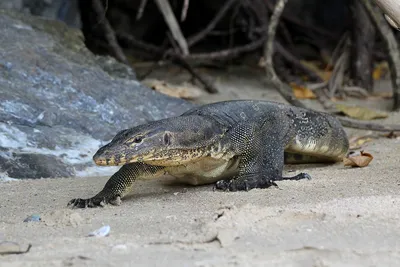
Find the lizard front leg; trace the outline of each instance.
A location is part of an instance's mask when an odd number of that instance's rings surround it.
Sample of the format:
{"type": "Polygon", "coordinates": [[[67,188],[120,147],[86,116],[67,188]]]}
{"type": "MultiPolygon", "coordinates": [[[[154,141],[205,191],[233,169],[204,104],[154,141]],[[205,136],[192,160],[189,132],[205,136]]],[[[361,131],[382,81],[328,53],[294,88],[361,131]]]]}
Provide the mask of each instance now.
{"type": "Polygon", "coordinates": [[[267,121],[260,126],[255,124],[247,125],[249,124],[238,125],[231,133],[230,140],[232,140],[234,147],[240,157],[239,168],[237,176],[230,180],[221,180],[216,183],[216,189],[228,191],[233,191],[250,190],[254,188],[267,188],[271,186],[277,186],[275,182],[285,180],[298,180],[311,178],[307,173],[301,173],[292,177],[282,177],[284,162],[284,156],[285,138],[286,134],[285,129],[278,129],[279,124],[276,124],[270,121],[267,121]]]}
{"type": "Polygon", "coordinates": [[[131,191],[133,184],[136,179],[148,179],[157,177],[164,174],[165,167],[157,166],[150,165],[142,163],[131,163],[122,166],[119,171],[114,174],[107,182],[102,190],[98,194],[91,198],[85,199],[78,198],[70,200],[67,206],[74,208],[82,208],[104,206],[109,203],[115,205],[121,205],[121,198],[131,191]]]}

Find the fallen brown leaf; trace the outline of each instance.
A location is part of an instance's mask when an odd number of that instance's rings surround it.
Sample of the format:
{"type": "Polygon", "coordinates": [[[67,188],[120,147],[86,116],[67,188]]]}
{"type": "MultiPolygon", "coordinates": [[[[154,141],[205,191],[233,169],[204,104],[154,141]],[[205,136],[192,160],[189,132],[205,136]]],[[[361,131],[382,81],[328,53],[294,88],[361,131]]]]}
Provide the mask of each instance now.
{"type": "Polygon", "coordinates": [[[388,117],[388,115],[386,112],[370,109],[365,107],[341,104],[335,104],[336,108],[341,112],[352,118],[353,118],[361,120],[369,120],[388,117]]]}
{"type": "Polygon", "coordinates": [[[392,132],[390,132],[386,134],[382,134],[382,136],[383,136],[390,139],[396,139],[400,137],[400,133],[398,132],[390,131],[392,132]]]}
{"type": "Polygon", "coordinates": [[[364,167],[368,166],[371,161],[372,161],[373,157],[370,153],[367,153],[363,151],[360,151],[360,154],[353,155],[349,155],[349,156],[343,159],[344,166],[357,167],[364,167]]]}
{"type": "Polygon", "coordinates": [[[322,69],[317,65],[320,65],[320,62],[308,61],[301,60],[300,63],[307,67],[313,71],[319,76],[320,76],[323,81],[328,81],[330,78],[332,74],[332,70],[330,68],[322,69]]]}
{"type": "Polygon", "coordinates": [[[142,83],[150,88],[163,94],[165,94],[173,97],[187,99],[194,99],[200,96],[201,95],[201,91],[199,88],[185,84],[181,85],[177,85],[158,80],[148,79],[150,80],[146,80],[142,81],[142,83]]]}
{"type": "Polygon", "coordinates": [[[388,63],[385,61],[378,64],[374,67],[373,73],[372,75],[374,80],[379,80],[383,78],[388,74],[389,70],[388,63]]]}
{"type": "Polygon", "coordinates": [[[366,136],[359,136],[353,137],[349,139],[350,146],[349,149],[352,150],[358,149],[362,147],[365,143],[373,141],[376,137],[377,136],[368,135],[366,136]]]}
{"type": "Polygon", "coordinates": [[[368,99],[389,99],[393,98],[393,92],[376,92],[372,93],[372,94],[368,96],[368,99]]]}
{"type": "Polygon", "coordinates": [[[315,99],[316,97],[316,95],[309,89],[305,87],[298,85],[294,83],[290,83],[290,85],[293,90],[293,92],[296,98],[299,99],[315,99]]]}

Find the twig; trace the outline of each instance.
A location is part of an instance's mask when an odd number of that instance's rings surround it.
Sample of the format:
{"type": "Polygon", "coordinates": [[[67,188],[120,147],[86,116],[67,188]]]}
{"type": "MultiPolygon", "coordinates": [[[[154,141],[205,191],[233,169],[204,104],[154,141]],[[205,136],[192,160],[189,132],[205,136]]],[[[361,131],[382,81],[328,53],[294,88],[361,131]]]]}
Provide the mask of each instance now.
{"type": "MultiPolygon", "coordinates": [[[[20,250],[16,251],[12,250],[6,251],[0,251],[0,255],[4,255],[19,254],[24,254],[29,252],[32,246],[31,244],[28,244],[28,246],[26,250],[20,250]]],[[[1,243],[0,241],[0,244],[8,243],[12,243],[18,245],[17,243],[13,242],[2,241],[1,243]]]]}
{"type": "Polygon", "coordinates": [[[142,49],[142,50],[151,54],[155,54],[157,56],[161,55],[165,52],[161,48],[152,44],[147,43],[143,41],[137,39],[133,36],[127,33],[123,32],[117,32],[117,34],[118,38],[130,44],[131,46],[142,49]]]}
{"type": "Polygon", "coordinates": [[[288,0],[278,0],[272,15],[271,16],[269,23],[267,33],[268,31],[268,36],[267,41],[264,48],[265,55],[264,55],[266,63],[266,69],[267,78],[269,78],[272,80],[277,76],[274,69],[273,62],[274,45],[276,30],[277,24],[278,26],[279,19],[287,1],[288,0]]]}
{"type": "Polygon", "coordinates": [[[398,0],[375,0],[375,3],[385,12],[387,17],[386,18],[391,25],[395,28],[399,30],[400,26],[400,4],[398,0]]]}
{"type": "Polygon", "coordinates": [[[367,130],[378,131],[390,131],[388,132],[395,131],[400,131],[400,125],[396,124],[389,124],[383,125],[374,123],[364,122],[357,121],[349,118],[340,117],[336,117],[341,123],[344,127],[354,128],[367,130]]]}
{"type": "Polygon", "coordinates": [[[185,21],[186,18],[189,5],[189,0],[184,0],[184,1],[181,14],[181,22],[185,21]]]}
{"type": "MultiPolygon", "coordinates": [[[[285,100],[292,105],[303,108],[307,108],[302,102],[295,98],[290,87],[286,84],[282,82],[276,74],[273,65],[272,57],[273,51],[273,44],[275,36],[276,28],[281,14],[287,1],[288,0],[278,0],[273,13],[271,17],[270,22],[268,28],[268,40],[264,47],[264,56],[267,62],[266,67],[266,72],[267,76],[272,84],[276,87],[278,91],[285,100]]],[[[348,127],[360,129],[372,130],[377,131],[400,131],[400,125],[381,125],[379,124],[362,122],[346,118],[336,116],[343,126],[348,127]]]]}
{"type": "Polygon", "coordinates": [[[333,71],[331,76],[328,82],[329,97],[331,98],[335,96],[336,92],[339,88],[343,86],[344,78],[344,74],[347,68],[348,68],[349,58],[349,45],[345,45],[345,46],[342,53],[335,63],[333,71]]]}
{"type": "Polygon", "coordinates": [[[271,16],[268,27],[268,38],[265,44],[264,49],[264,56],[266,63],[265,69],[267,78],[267,81],[273,84],[281,95],[291,104],[296,106],[305,108],[305,105],[297,99],[294,96],[290,87],[282,82],[277,75],[274,68],[273,61],[274,44],[276,29],[281,15],[286,4],[287,0],[278,0],[272,15],[271,16]]]}
{"type": "MultiPolygon", "coordinates": [[[[234,30],[233,25],[235,20],[236,20],[239,13],[241,7],[240,5],[236,5],[233,9],[232,13],[230,16],[229,21],[228,32],[230,33],[228,41],[228,47],[233,47],[234,45],[234,30]]],[[[243,31],[243,28],[240,29],[243,31]]]]}
{"type": "Polygon", "coordinates": [[[187,59],[214,59],[231,58],[243,53],[252,51],[262,46],[266,39],[266,36],[264,36],[259,38],[259,39],[255,41],[245,45],[223,50],[207,53],[202,53],[192,54],[184,58],[187,59]]]}
{"type": "Polygon", "coordinates": [[[353,1],[352,6],[352,22],[351,31],[351,45],[350,60],[351,64],[350,73],[350,77],[355,85],[365,88],[372,93],[373,89],[373,63],[375,59],[373,55],[374,48],[376,45],[376,28],[364,5],[359,0],[353,1]]]}
{"type": "Polygon", "coordinates": [[[218,12],[215,16],[205,28],[199,32],[192,36],[188,38],[188,46],[192,46],[198,42],[205,37],[208,33],[214,29],[217,24],[222,18],[229,9],[237,0],[227,0],[224,5],[220,8],[218,12]]]}
{"type": "Polygon", "coordinates": [[[384,19],[380,12],[377,8],[373,6],[369,0],[362,0],[362,2],[370,14],[382,37],[385,41],[388,48],[389,53],[388,62],[391,74],[391,78],[393,90],[394,105],[393,108],[395,111],[400,109],[400,49],[396,39],[391,29],[384,20],[384,19]]]}
{"type": "MultiPolygon", "coordinates": [[[[140,75],[138,73],[137,76],[139,81],[141,81],[143,80],[155,70],[158,66],[162,65],[163,61],[165,57],[165,55],[162,55],[160,54],[158,59],[154,60],[154,61],[152,64],[145,73],[140,75]]],[[[169,40],[165,39],[164,40],[162,46],[164,49],[168,46],[169,40]]],[[[162,49],[161,47],[160,49],[162,49]]]]}
{"type": "MultiPolygon", "coordinates": [[[[296,18],[295,16],[285,14],[281,14],[284,19],[297,25],[311,30],[317,33],[322,35],[326,38],[328,38],[332,40],[336,40],[337,38],[335,35],[330,32],[325,30],[325,29],[318,27],[314,25],[309,25],[304,23],[304,20],[296,18]]],[[[266,0],[264,1],[269,10],[273,11],[274,7],[273,6],[273,1],[270,1],[266,0]]]]}
{"type": "Polygon", "coordinates": [[[352,96],[367,98],[369,96],[368,91],[364,88],[357,86],[344,86],[343,88],[344,92],[348,95],[354,95],[352,96]]]}
{"type": "Polygon", "coordinates": [[[103,16],[104,16],[99,22],[103,29],[105,36],[106,39],[114,55],[118,60],[128,65],[129,65],[129,63],[123,51],[119,45],[114,31],[108,21],[106,17],[105,18],[105,11],[100,1],[101,0],[92,0],[92,5],[99,19],[103,16]]]}
{"type": "Polygon", "coordinates": [[[155,0],[156,3],[163,16],[165,21],[169,28],[174,38],[177,42],[184,56],[188,55],[189,53],[188,45],[182,33],[178,23],[173,12],[168,0],[155,0]]]}
{"type": "Polygon", "coordinates": [[[337,60],[338,60],[342,53],[345,46],[348,45],[349,40],[349,36],[348,32],[345,32],[341,37],[339,40],[332,53],[331,60],[330,58],[329,64],[333,66],[337,60]]]}
{"type": "Polygon", "coordinates": [[[324,89],[317,89],[319,90],[315,90],[314,92],[317,98],[317,100],[323,107],[326,112],[331,113],[338,112],[335,103],[332,102],[327,95],[326,90],[324,89]]]}
{"type": "Polygon", "coordinates": [[[205,79],[193,69],[189,63],[185,61],[185,59],[181,57],[178,56],[173,58],[173,62],[175,62],[184,68],[196,79],[203,85],[206,91],[212,94],[217,93],[218,93],[218,91],[216,87],[205,79]]]}
{"type": "MultiPolygon", "coordinates": [[[[207,81],[193,69],[189,63],[178,53],[172,57],[172,62],[177,64],[188,71],[191,75],[201,83],[202,83],[206,91],[213,94],[213,93],[217,93],[218,91],[213,84],[212,84],[207,81]]],[[[168,35],[170,42],[175,50],[178,50],[177,46],[170,34],[168,35]]]]}
{"type": "MultiPolygon", "coordinates": [[[[231,58],[243,53],[252,51],[262,46],[266,39],[266,36],[264,36],[259,39],[255,41],[245,45],[213,52],[207,53],[193,53],[189,55],[182,57],[186,60],[217,59],[222,59],[231,58]]],[[[118,33],[118,37],[122,39],[133,46],[141,49],[151,54],[159,55],[164,53],[168,56],[172,57],[179,56],[172,50],[165,52],[164,50],[157,46],[138,40],[131,35],[124,33],[118,33]]]]}
{"type": "Polygon", "coordinates": [[[143,14],[145,7],[147,3],[147,0],[141,0],[138,11],[136,16],[136,20],[140,20],[143,14]]]}
{"type": "Polygon", "coordinates": [[[292,64],[311,78],[317,82],[322,82],[322,78],[309,68],[301,63],[296,57],[287,50],[277,41],[275,41],[275,46],[276,52],[280,54],[285,60],[292,64]]]}

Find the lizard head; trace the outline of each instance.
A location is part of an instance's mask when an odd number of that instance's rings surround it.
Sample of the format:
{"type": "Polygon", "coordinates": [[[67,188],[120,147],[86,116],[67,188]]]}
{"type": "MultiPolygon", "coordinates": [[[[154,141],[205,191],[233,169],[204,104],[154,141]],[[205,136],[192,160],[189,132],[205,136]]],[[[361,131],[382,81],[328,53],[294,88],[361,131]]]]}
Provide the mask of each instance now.
{"type": "Polygon", "coordinates": [[[215,121],[209,118],[195,115],[170,118],[152,122],[132,128],[121,131],[114,137],[112,141],[98,150],[94,156],[93,159],[97,165],[121,165],[136,162],[141,162],[153,165],[166,166],[174,166],[195,160],[204,156],[210,152],[206,148],[216,144],[226,131],[226,129],[215,121]]]}

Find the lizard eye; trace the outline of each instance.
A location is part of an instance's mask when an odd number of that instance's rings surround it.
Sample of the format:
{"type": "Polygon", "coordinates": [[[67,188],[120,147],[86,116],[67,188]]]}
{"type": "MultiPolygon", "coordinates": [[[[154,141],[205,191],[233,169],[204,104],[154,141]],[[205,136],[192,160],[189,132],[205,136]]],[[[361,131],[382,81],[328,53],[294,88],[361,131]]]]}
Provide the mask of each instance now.
{"type": "Polygon", "coordinates": [[[143,139],[143,137],[142,136],[138,136],[132,139],[134,140],[131,140],[135,143],[141,143],[143,139]]]}
{"type": "Polygon", "coordinates": [[[163,140],[165,145],[169,145],[170,143],[170,134],[169,133],[165,133],[163,137],[163,140]]]}
{"type": "Polygon", "coordinates": [[[137,137],[130,138],[130,139],[126,141],[126,144],[130,146],[134,146],[134,144],[138,144],[142,142],[143,138],[143,136],[135,136],[137,137]]]}

